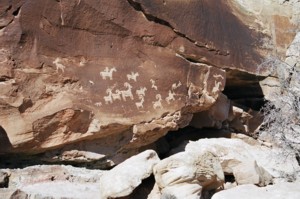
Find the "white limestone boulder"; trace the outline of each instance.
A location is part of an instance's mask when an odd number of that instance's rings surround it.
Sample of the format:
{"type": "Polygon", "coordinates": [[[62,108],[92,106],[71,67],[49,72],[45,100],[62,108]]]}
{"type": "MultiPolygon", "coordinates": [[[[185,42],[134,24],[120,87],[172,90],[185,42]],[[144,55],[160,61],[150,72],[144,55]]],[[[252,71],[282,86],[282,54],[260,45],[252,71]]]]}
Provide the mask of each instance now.
{"type": "Polygon", "coordinates": [[[227,174],[234,174],[238,184],[243,184],[247,183],[261,185],[261,186],[269,184],[271,181],[272,177],[278,178],[289,175],[294,175],[300,168],[296,160],[293,156],[285,156],[280,149],[263,146],[259,144],[255,145],[251,145],[239,139],[213,138],[215,139],[202,139],[195,142],[190,142],[186,147],[186,152],[193,152],[197,151],[199,153],[203,151],[209,151],[217,156],[221,163],[223,171],[227,174]]]}
{"type": "Polygon", "coordinates": [[[100,193],[101,199],[114,198],[126,196],[130,194],[137,186],[141,184],[142,180],[150,176],[153,172],[153,168],[160,160],[155,151],[151,150],[147,150],[139,154],[128,159],[122,163],[110,170],[104,173],[100,180],[100,193]]]}
{"type": "Polygon", "coordinates": [[[205,151],[203,152],[182,152],[169,157],[159,162],[154,168],[154,174],[156,182],[161,194],[161,198],[169,198],[171,197],[181,199],[179,198],[184,198],[195,199],[200,197],[203,189],[214,189],[218,188],[223,184],[224,180],[224,176],[219,160],[210,152],[205,151]]]}
{"type": "Polygon", "coordinates": [[[265,187],[261,187],[261,188],[254,185],[243,185],[227,190],[222,191],[217,193],[213,195],[212,199],[242,199],[240,198],[247,199],[299,199],[300,197],[300,183],[279,183],[274,185],[265,187]]]}

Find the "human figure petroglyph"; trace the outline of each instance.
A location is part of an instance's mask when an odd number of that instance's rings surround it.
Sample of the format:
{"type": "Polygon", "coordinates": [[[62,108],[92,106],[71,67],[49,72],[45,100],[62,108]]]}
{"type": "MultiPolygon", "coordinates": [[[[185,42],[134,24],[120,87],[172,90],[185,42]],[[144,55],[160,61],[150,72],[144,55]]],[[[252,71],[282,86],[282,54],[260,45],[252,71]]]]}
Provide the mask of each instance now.
{"type": "Polygon", "coordinates": [[[168,97],[166,97],[166,99],[164,100],[166,100],[169,105],[171,100],[175,101],[174,95],[175,96],[176,95],[173,91],[169,90],[168,97]]]}
{"type": "Polygon", "coordinates": [[[155,88],[153,89],[158,90],[157,86],[154,84],[156,83],[155,80],[151,79],[150,80],[151,84],[152,84],[151,88],[155,88]]]}
{"type": "Polygon", "coordinates": [[[111,80],[113,80],[113,72],[116,72],[117,71],[115,67],[114,67],[110,69],[107,67],[104,69],[105,70],[100,72],[100,75],[105,81],[107,77],[111,80]]]}
{"type": "Polygon", "coordinates": [[[108,88],[106,91],[106,92],[108,95],[103,97],[105,102],[105,104],[113,103],[112,94],[112,89],[108,88]]]}
{"type": "Polygon", "coordinates": [[[117,100],[121,100],[121,91],[117,89],[115,92],[116,93],[112,93],[112,97],[114,101],[117,100]]]}
{"type": "Polygon", "coordinates": [[[144,97],[142,96],[140,97],[141,101],[139,102],[134,103],[136,104],[137,109],[144,108],[143,105],[144,101],[144,97]]]}
{"type": "Polygon", "coordinates": [[[127,78],[129,82],[131,79],[136,82],[137,80],[137,76],[138,78],[139,74],[140,73],[136,72],[137,73],[131,72],[131,74],[127,74],[127,78]]]}
{"type": "Polygon", "coordinates": [[[131,100],[135,99],[134,98],[131,90],[132,88],[132,86],[127,82],[125,82],[124,85],[127,89],[128,90],[121,91],[122,98],[125,102],[126,101],[126,97],[130,97],[131,100]]]}
{"type": "Polygon", "coordinates": [[[220,90],[220,86],[223,84],[220,82],[215,81],[215,85],[212,90],[213,95],[214,94],[218,91],[220,90]]]}
{"type": "Polygon", "coordinates": [[[140,87],[140,89],[136,90],[136,93],[139,97],[142,96],[144,97],[145,95],[146,90],[147,92],[147,88],[145,87],[140,87]]]}
{"type": "Polygon", "coordinates": [[[162,105],[161,100],[162,102],[162,98],[160,94],[157,94],[156,97],[157,101],[151,103],[153,103],[153,108],[156,109],[162,109],[163,108],[162,105]]]}
{"type": "Polygon", "coordinates": [[[215,78],[219,78],[224,79],[224,77],[220,74],[216,74],[212,76],[215,78]]]}
{"type": "Polygon", "coordinates": [[[64,71],[66,67],[62,64],[60,62],[62,61],[61,58],[57,57],[53,62],[54,65],[55,63],[57,74],[60,69],[64,74],[64,71]]]}
{"type": "Polygon", "coordinates": [[[172,90],[177,90],[175,89],[179,88],[182,84],[180,80],[177,84],[175,83],[172,84],[172,90]]]}

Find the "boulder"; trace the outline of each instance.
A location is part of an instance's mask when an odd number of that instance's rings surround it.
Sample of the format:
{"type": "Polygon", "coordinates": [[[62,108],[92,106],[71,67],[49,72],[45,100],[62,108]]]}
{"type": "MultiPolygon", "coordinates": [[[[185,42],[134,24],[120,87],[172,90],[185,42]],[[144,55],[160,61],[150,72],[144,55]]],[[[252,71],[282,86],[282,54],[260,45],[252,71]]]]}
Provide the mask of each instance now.
{"type": "Polygon", "coordinates": [[[70,166],[56,165],[38,165],[20,169],[8,169],[0,171],[5,172],[10,174],[9,181],[6,188],[0,190],[0,198],[15,198],[13,199],[21,198],[57,198],[94,198],[94,196],[99,197],[99,185],[100,177],[104,171],[95,170],[91,170],[83,168],[78,168],[70,166]]]}
{"type": "Polygon", "coordinates": [[[241,199],[239,198],[248,199],[268,199],[272,198],[273,199],[283,199],[281,198],[290,199],[298,199],[300,196],[299,183],[279,183],[274,185],[270,185],[266,187],[261,187],[261,188],[254,185],[241,185],[234,188],[233,188],[219,192],[213,195],[212,199],[241,199]]]}
{"type": "Polygon", "coordinates": [[[154,168],[154,174],[156,182],[161,194],[161,198],[199,198],[201,195],[203,189],[209,190],[213,190],[219,188],[224,181],[224,175],[220,164],[218,160],[212,153],[203,151],[205,152],[198,152],[191,153],[182,152],[171,156],[159,162],[154,168]]]}
{"type": "Polygon", "coordinates": [[[269,148],[259,143],[251,145],[239,139],[215,138],[210,139],[201,139],[195,142],[191,142],[186,146],[185,150],[187,153],[197,151],[199,152],[204,151],[209,151],[214,154],[219,158],[223,170],[225,174],[234,176],[238,184],[248,183],[252,183],[263,186],[271,183],[273,177],[278,178],[284,177],[286,175],[294,176],[300,169],[300,168],[294,155],[287,156],[282,150],[275,147],[273,148],[269,148]]]}
{"type": "Polygon", "coordinates": [[[17,190],[11,195],[10,199],[26,199],[30,198],[34,199],[41,198],[49,198],[58,199],[62,198],[75,199],[82,199],[99,198],[100,192],[98,187],[97,184],[93,183],[74,183],[62,181],[57,181],[55,182],[43,182],[35,184],[27,185],[17,190]]]}
{"type": "Polygon", "coordinates": [[[128,159],[122,163],[118,165],[109,171],[104,173],[100,180],[100,193],[101,199],[115,198],[120,197],[126,196],[132,193],[132,192],[137,186],[141,184],[142,180],[150,176],[153,172],[153,167],[160,161],[155,151],[149,150],[146,151],[141,153],[128,159]]]}

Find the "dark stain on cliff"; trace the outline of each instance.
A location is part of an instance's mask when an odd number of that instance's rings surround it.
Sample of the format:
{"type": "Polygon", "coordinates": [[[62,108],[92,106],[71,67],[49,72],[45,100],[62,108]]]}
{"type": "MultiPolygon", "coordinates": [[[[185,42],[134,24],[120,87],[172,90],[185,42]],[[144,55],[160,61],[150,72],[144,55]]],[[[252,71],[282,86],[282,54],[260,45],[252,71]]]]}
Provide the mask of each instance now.
{"type": "Polygon", "coordinates": [[[233,15],[230,7],[224,2],[217,0],[200,0],[176,1],[166,0],[164,4],[163,1],[159,0],[147,1],[149,0],[132,0],[135,2],[140,4],[141,9],[148,15],[155,16],[163,21],[167,21],[174,30],[184,35],[192,41],[196,41],[198,45],[207,47],[208,51],[225,52],[229,54],[229,60],[228,65],[231,67],[243,68],[251,71],[251,67],[257,68],[256,66],[261,60],[261,56],[254,50],[261,45],[260,41],[263,35],[260,34],[246,26],[240,19],[233,15]]]}

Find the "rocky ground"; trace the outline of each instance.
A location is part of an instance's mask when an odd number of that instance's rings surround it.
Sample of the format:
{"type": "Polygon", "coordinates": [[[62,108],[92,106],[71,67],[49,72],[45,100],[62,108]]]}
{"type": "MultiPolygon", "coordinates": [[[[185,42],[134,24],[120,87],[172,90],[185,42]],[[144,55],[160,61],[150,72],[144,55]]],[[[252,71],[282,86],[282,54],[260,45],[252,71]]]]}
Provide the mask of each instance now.
{"type": "MultiPolygon", "coordinates": [[[[263,114],[260,110],[266,102],[276,102],[276,96],[284,95],[282,82],[287,82],[292,89],[296,108],[300,106],[299,74],[300,66],[300,0],[254,0],[250,1],[236,0],[225,1],[213,0],[191,1],[157,0],[153,1],[141,0],[0,0],[0,198],[21,199],[88,199],[92,198],[155,199],[180,199],[285,198],[300,199],[300,177],[299,154],[286,150],[280,143],[273,140],[267,132],[263,114]]],[[[294,126],[287,126],[300,136],[300,125],[294,120],[294,126]]],[[[292,149],[299,149],[300,139],[294,136],[292,149]]],[[[286,110],[285,114],[290,114],[291,110],[286,110]]]]}

